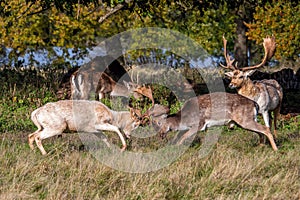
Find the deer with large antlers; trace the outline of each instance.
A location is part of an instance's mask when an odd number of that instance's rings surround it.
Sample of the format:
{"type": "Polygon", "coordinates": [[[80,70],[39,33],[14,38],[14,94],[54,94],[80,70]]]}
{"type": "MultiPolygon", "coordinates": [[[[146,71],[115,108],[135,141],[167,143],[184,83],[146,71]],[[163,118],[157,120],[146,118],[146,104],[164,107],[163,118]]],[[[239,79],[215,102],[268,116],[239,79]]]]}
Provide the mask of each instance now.
{"type": "Polygon", "coordinates": [[[146,114],[159,128],[159,135],[163,136],[170,131],[187,130],[178,141],[177,144],[183,144],[185,140],[200,131],[205,131],[208,127],[225,125],[233,122],[245,129],[250,130],[259,134],[262,139],[263,135],[267,136],[274,151],[276,151],[277,147],[269,128],[256,122],[256,117],[258,110],[258,105],[253,101],[241,95],[221,92],[217,92],[215,93],[207,94],[195,97],[192,98],[185,102],[180,111],[172,115],[168,115],[169,109],[164,106],[155,104],[151,109],[146,112],[146,114]]]}
{"type": "Polygon", "coordinates": [[[237,89],[238,94],[246,97],[256,102],[259,106],[259,111],[262,115],[266,126],[271,128],[272,123],[270,119],[270,114],[273,110],[274,114],[274,137],[277,137],[276,131],[277,127],[277,118],[279,117],[281,104],[283,96],[283,92],[282,88],[277,81],[272,79],[268,80],[254,81],[250,80],[249,76],[255,72],[255,70],[265,65],[265,64],[274,54],[276,46],[275,37],[270,37],[264,38],[263,44],[265,53],[261,63],[253,66],[250,66],[239,69],[233,58],[232,60],[226,50],[227,41],[223,35],[224,52],[224,56],[226,61],[226,66],[220,64],[224,68],[232,71],[225,73],[231,80],[229,87],[233,89],[237,89]]]}
{"type": "MultiPolygon", "coordinates": [[[[100,130],[116,132],[120,138],[122,143],[122,151],[126,149],[126,142],[121,131],[123,131],[126,137],[129,138],[131,131],[138,127],[140,122],[133,112],[125,111],[119,111],[119,112],[111,110],[106,106],[100,102],[96,101],[78,100],[60,100],[62,101],[48,103],[32,112],[31,119],[38,128],[34,133],[28,135],[29,145],[32,150],[34,148],[33,144],[34,140],[43,155],[47,154],[42,144],[42,140],[53,136],[62,134],[64,130],[77,131],[91,133],[99,133],[100,130]]],[[[109,145],[107,141],[103,140],[108,146],[109,145]]]]}

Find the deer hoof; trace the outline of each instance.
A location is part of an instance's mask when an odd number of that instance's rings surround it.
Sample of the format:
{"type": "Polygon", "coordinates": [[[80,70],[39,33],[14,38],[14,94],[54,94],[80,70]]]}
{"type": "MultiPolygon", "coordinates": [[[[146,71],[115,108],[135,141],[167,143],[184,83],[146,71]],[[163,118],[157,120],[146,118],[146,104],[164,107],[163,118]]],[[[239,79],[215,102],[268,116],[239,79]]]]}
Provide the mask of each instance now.
{"type": "Polygon", "coordinates": [[[124,152],[125,151],[127,146],[123,146],[121,149],[121,152],[124,152]]]}

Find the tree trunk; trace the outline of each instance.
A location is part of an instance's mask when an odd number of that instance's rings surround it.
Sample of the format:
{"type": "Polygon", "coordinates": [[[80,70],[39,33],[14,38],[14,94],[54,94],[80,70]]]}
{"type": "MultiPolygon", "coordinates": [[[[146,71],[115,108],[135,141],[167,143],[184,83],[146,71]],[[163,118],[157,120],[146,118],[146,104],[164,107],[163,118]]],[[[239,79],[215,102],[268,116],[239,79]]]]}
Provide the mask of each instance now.
{"type": "Polygon", "coordinates": [[[123,65],[124,65],[123,50],[120,39],[119,35],[116,35],[106,40],[105,43],[106,55],[110,56],[117,60],[123,65]]]}
{"type": "Polygon", "coordinates": [[[115,35],[105,41],[106,56],[111,63],[106,63],[109,64],[109,65],[105,71],[107,73],[116,81],[120,81],[122,82],[123,80],[128,81],[126,82],[131,81],[131,80],[126,70],[126,65],[125,60],[123,54],[123,49],[120,38],[120,35],[115,35]]]}
{"type": "Polygon", "coordinates": [[[234,47],[234,52],[235,56],[234,56],[238,64],[238,66],[239,68],[248,66],[247,47],[247,42],[246,31],[247,27],[243,24],[244,20],[242,17],[238,17],[236,20],[236,26],[237,24],[236,30],[236,34],[237,36],[234,47]]]}

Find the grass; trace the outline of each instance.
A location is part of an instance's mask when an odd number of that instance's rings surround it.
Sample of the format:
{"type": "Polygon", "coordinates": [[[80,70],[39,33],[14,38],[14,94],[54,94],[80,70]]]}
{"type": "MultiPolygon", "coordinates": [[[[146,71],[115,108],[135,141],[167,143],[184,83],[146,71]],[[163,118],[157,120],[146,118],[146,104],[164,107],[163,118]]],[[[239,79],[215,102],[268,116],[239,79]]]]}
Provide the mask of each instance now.
{"type": "MultiPolygon", "coordinates": [[[[237,128],[233,131],[223,131],[218,142],[207,156],[203,158],[198,157],[201,144],[195,143],[176,161],[169,166],[157,171],[139,174],[126,173],[109,168],[94,158],[88,151],[82,150],[80,140],[77,134],[66,134],[61,138],[53,138],[45,140],[45,147],[50,153],[46,156],[42,156],[38,150],[30,151],[26,139],[27,132],[1,134],[0,155],[0,199],[296,199],[300,197],[300,184],[299,180],[300,174],[300,135],[299,130],[289,131],[281,130],[278,139],[279,151],[274,153],[269,145],[257,146],[258,138],[256,134],[237,128]]],[[[145,141],[141,142],[135,141],[133,143],[136,147],[145,145],[145,141]]],[[[200,133],[198,137],[203,140],[205,133],[200,133]]],[[[117,136],[111,135],[112,141],[117,140],[117,136]]],[[[154,137],[153,141],[149,144],[159,139],[154,137]]],[[[137,147],[131,150],[136,151],[137,147]]],[[[131,140],[139,140],[134,138],[131,140]]]]}
{"type": "MultiPolygon", "coordinates": [[[[0,103],[0,199],[137,199],[268,199],[300,199],[300,115],[287,120],[281,120],[278,141],[279,152],[274,152],[270,145],[258,146],[258,139],[257,135],[237,127],[232,131],[226,128],[217,128],[222,131],[217,143],[205,157],[198,156],[205,142],[205,133],[199,133],[192,145],[172,164],[159,170],[146,173],[128,173],[112,169],[98,161],[88,152],[77,134],[63,134],[62,138],[55,137],[44,140],[43,144],[49,154],[43,157],[37,148],[33,151],[28,147],[27,135],[36,129],[30,120],[30,113],[36,108],[50,101],[56,101],[54,88],[58,87],[56,78],[40,78],[38,73],[34,77],[31,72],[21,72],[16,80],[16,71],[0,72],[1,78],[9,74],[7,80],[1,82],[0,103]]],[[[149,137],[150,127],[145,127],[132,134],[133,138],[129,143],[128,151],[137,152],[153,152],[164,147],[168,141],[160,139],[157,135],[149,137]]],[[[113,133],[106,133],[110,141],[120,147],[119,137],[113,133]]],[[[171,107],[172,112],[176,112],[181,105],[176,101],[171,107]]],[[[174,134],[172,133],[168,135],[169,142],[174,134]]],[[[164,98],[161,103],[166,103],[164,98]]]]}

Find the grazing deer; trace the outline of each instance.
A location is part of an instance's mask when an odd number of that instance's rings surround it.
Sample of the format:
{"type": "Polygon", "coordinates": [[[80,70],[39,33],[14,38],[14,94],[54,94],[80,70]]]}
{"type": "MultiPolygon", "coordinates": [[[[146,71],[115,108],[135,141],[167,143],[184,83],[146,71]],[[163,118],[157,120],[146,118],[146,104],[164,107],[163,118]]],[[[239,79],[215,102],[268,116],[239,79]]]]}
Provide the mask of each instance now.
{"type": "Polygon", "coordinates": [[[283,93],[282,87],[280,86],[276,80],[270,79],[272,80],[251,81],[249,76],[255,72],[254,68],[255,69],[262,67],[274,54],[276,45],[274,37],[269,37],[265,38],[263,43],[265,55],[261,63],[257,65],[246,67],[239,69],[234,63],[235,59],[231,60],[228,54],[226,49],[227,41],[223,35],[224,51],[224,55],[226,62],[227,66],[221,65],[223,68],[232,70],[229,72],[225,73],[225,75],[231,78],[231,83],[230,81],[229,87],[233,89],[237,89],[238,94],[246,97],[256,102],[259,106],[259,111],[262,115],[266,126],[271,128],[270,112],[273,111],[274,113],[274,137],[277,137],[276,131],[277,127],[277,118],[279,117],[281,104],[282,103],[283,93]]]}
{"type": "Polygon", "coordinates": [[[129,82],[123,81],[125,85],[115,82],[110,76],[103,72],[99,80],[96,90],[96,94],[98,94],[97,98],[95,99],[98,100],[104,98],[105,98],[106,94],[110,93],[110,96],[122,96],[127,97],[131,94],[133,94],[134,98],[139,99],[141,98],[141,94],[149,98],[152,102],[152,104],[154,104],[154,100],[152,94],[152,90],[150,87],[140,86],[131,82],[129,82]]]}
{"type": "Polygon", "coordinates": [[[224,125],[234,122],[243,128],[258,133],[261,138],[264,134],[268,138],[273,149],[276,151],[277,147],[269,128],[256,122],[256,118],[258,107],[254,101],[240,95],[220,92],[206,94],[192,98],[185,102],[181,110],[175,114],[166,116],[168,109],[164,109],[155,106],[146,113],[160,129],[159,133],[162,137],[169,131],[176,130],[189,130],[179,139],[178,144],[182,144],[184,140],[196,133],[198,131],[204,131],[208,127],[224,125]]]}
{"type": "Polygon", "coordinates": [[[63,131],[67,129],[71,131],[79,131],[93,133],[99,133],[99,130],[116,132],[120,138],[122,143],[122,151],[126,149],[126,142],[120,130],[123,131],[127,138],[129,138],[131,131],[135,129],[140,123],[133,113],[128,111],[121,111],[119,112],[111,110],[100,102],[96,101],[76,100],[77,101],[69,100],[63,100],[56,102],[48,103],[32,112],[31,119],[37,127],[39,129],[33,133],[28,135],[29,145],[32,150],[34,148],[33,143],[35,141],[42,154],[45,156],[46,152],[42,144],[42,140],[53,136],[62,134],[63,131]]]}
{"type": "Polygon", "coordinates": [[[142,97],[141,95],[148,97],[154,105],[154,100],[152,94],[152,90],[150,87],[142,86],[129,82],[123,81],[124,85],[116,82],[108,75],[104,72],[91,72],[90,70],[80,71],[82,72],[76,71],[71,77],[71,89],[72,99],[81,100],[89,100],[91,92],[95,92],[96,98],[94,99],[98,100],[104,98],[106,94],[110,93],[111,96],[122,96],[127,97],[133,94],[134,98],[139,99],[142,97]]]}

